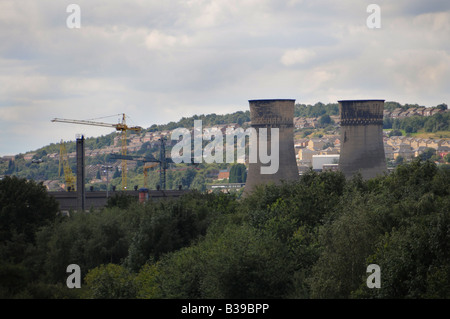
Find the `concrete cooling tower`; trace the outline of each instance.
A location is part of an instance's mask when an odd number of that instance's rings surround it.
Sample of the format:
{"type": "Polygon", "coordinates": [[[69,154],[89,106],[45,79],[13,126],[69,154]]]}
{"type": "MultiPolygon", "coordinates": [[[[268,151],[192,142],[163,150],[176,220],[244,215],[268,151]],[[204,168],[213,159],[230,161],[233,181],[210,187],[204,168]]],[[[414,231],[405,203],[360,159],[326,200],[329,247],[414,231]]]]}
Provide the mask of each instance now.
{"type": "Polygon", "coordinates": [[[299,175],[295,155],[293,135],[293,128],[294,108],[295,100],[287,99],[275,99],[271,100],[249,100],[251,126],[256,132],[258,138],[257,146],[258,154],[256,162],[249,161],[248,173],[245,187],[244,194],[248,194],[253,190],[256,185],[274,182],[273,183],[278,184],[283,180],[288,181],[297,180],[299,175]],[[262,169],[267,168],[267,163],[261,160],[261,151],[267,147],[267,153],[271,154],[271,144],[278,146],[278,167],[275,173],[262,174],[262,169]],[[267,139],[260,140],[263,129],[267,129],[267,139]],[[276,137],[272,129],[278,128],[278,141],[272,140],[276,137]]]}
{"type": "Polygon", "coordinates": [[[339,102],[341,126],[341,147],[339,163],[339,168],[344,174],[348,178],[359,172],[361,173],[363,179],[369,179],[374,177],[387,171],[383,140],[383,120],[384,100],[343,100],[339,102]]]}

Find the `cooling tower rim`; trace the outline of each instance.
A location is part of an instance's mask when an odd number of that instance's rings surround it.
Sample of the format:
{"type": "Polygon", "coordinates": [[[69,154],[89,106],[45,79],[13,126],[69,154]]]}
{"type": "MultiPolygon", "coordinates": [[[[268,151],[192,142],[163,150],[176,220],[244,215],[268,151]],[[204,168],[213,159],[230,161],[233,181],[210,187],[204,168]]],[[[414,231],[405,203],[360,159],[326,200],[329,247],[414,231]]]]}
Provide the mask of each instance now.
{"type": "Polygon", "coordinates": [[[268,101],[266,102],[281,101],[294,101],[294,102],[297,100],[293,99],[253,99],[251,100],[247,100],[251,103],[252,102],[264,102],[268,101]]]}
{"type": "Polygon", "coordinates": [[[383,99],[357,99],[355,100],[338,100],[339,103],[346,102],[384,102],[387,100],[383,99]]]}

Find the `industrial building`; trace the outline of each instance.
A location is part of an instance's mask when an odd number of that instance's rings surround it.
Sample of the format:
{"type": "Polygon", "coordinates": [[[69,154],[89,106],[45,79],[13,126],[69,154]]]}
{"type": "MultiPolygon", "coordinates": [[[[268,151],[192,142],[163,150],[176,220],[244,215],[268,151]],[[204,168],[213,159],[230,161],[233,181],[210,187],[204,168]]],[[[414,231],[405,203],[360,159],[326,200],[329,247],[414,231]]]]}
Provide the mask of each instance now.
{"type": "Polygon", "coordinates": [[[282,181],[290,181],[297,180],[299,176],[295,153],[293,133],[293,124],[295,100],[291,99],[272,99],[268,100],[249,100],[250,109],[251,127],[255,129],[258,136],[258,151],[261,147],[259,139],[260,130],[266,127],[268,134],[268,138],[266,147],[269,153],[271,152],[270,148],[271,142],[271,129],[275,128],[279,130],[279,139],[278,143],[279,151],[279,166],[277,172],[273,174],[261,174],[261,169],[265,164],[262,163],[259,155],[256,163],[249,163],[248,172],[244,194],[249,194],[257,185],[262,184],[273,183],[278,184],[282,181]]]}
{"type": "Polygon", "coordinates": [[[336,166],[339,162],[340,155],[336,154],[331,154],[333,155],[313,155],[312,158],[312,166],[313,170],[318,171],[322,171],[326,165],[332,164],[336,164],[336,166]]]}
{"type": "Polygon", "coordinates": [[[359,172],[365,180],[387,172],[387,167],[386,163],[383,139],[383,120],[384,100],[342,100],[337,102],[339,102],[341,124],[341,144],[339,164],[339,168],[348,179],[359,172]]]}

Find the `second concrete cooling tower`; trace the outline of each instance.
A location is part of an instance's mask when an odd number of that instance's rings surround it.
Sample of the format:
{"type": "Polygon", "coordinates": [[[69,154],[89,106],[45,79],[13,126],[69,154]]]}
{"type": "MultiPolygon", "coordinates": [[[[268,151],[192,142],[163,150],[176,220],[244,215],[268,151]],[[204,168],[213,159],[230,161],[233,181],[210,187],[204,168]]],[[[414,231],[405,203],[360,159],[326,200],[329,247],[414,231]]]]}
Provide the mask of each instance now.
{"type": "Polygon", "coordinates": [[[346,177],[350,177],[359,172],[361,173],[363,179],[369,179],[375,177],[379,174],[383,174],[387,169],[383,141],[383,120],[384,100],[343,100],[339,102],[341,126],[341,147],[339,163],[339,169],[343,172],[346,177]]]}
{"type": "Polygon", "coordinates": [[[249,162],[249,168],[244,193],[248,195],[258,184],[274,183],[278,184],[283,180],[288,181],[297,180],[299,175],[295,155],[293,135],[293,121],[295,100],[287,99],[273,99],[269,100],[249,100],[251,124],[258,137],[257,147],[258,153],[258,157],[256,163],[249,162]],[[279,154],[277,171],[272,174],[262,174],[261,168],[267,166],[261,160],[261,146],[267,147],[267,153],[271,153],[271,143],[276,141],[271,140],[275,137],[271,129],[278,129],[278,139],[277,143],[279,154]],[[263,128],[267,129],[267,141],[260,140],[261,133],[263,128]]]}

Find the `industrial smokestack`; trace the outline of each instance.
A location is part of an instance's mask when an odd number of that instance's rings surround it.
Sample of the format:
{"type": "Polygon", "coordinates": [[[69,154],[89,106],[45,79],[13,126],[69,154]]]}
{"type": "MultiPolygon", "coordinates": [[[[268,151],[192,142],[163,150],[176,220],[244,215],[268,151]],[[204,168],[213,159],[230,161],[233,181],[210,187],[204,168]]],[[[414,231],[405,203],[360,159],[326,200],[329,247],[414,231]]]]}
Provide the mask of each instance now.
{"type": "Polygon", "coordinates": [[[76,149],[77,171],[77,176],[76,180],[77,186],[77,207],[78,211],[85,211],[85,153],[84,140],[85,142],[84,136],[77,136],[76,141],[76,149]]]}
{"type": "Polygon", "coordinates": [[[297,180],[299,175],[296,162],[293,135],[293,126],[294,108],[295,100],[287,99],[276,99],[272,100],[249,100],[251,124],[258,138],[254,140],[257,145],[257,152],[258,154],[256,162],[249,161],[249,168],[245,187],[244,194],[249,194],[257,185],[271,183],[279,184],[283,180],[288,181],[297,180]],[[276,153],[277,157],[272,159],[277,161],[276,171],[268,173],[264,173],[268,165],[266,160],[262,160],[261,154],[265,158],[265,150],[272,155],[276,153]],[[267,139],[260,137],[267,132],[267,139]],[[277,149],[271,149],[274,145],[277,149]],[[278,133],[277,131],[272,129],[278,129],[278,133]]]}
{"type": "Polygon", "coordinates": [[[339,102],[341,126],[341,147],[339,163],[339,168],[348,179],[360,171],[363,179],[369,179],[374,177],[387,171],[383,140],[383,120],[384,100],[344,100],[339,102]]]}

